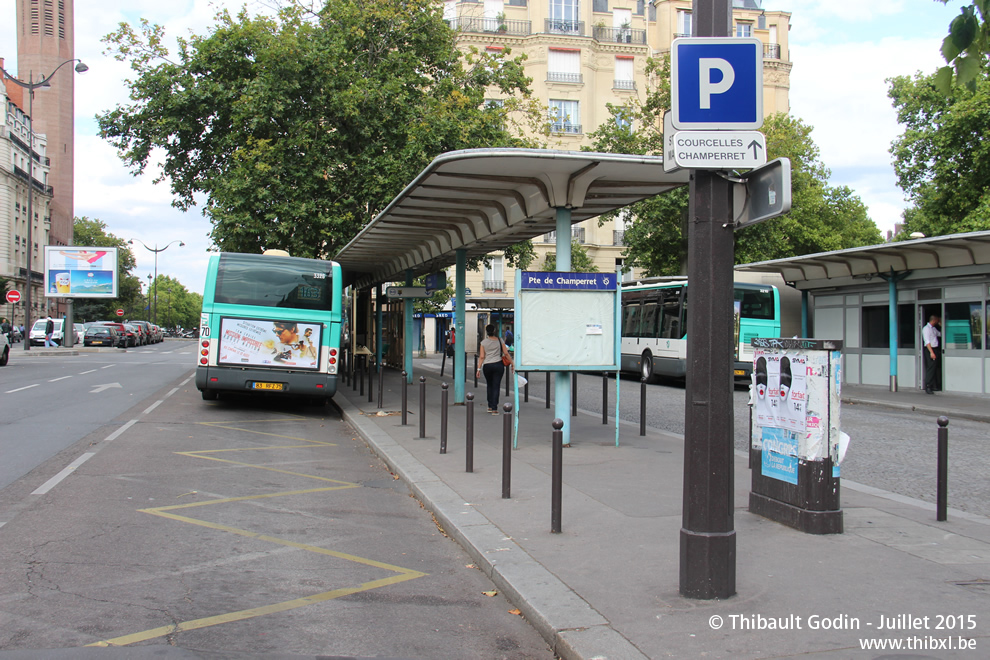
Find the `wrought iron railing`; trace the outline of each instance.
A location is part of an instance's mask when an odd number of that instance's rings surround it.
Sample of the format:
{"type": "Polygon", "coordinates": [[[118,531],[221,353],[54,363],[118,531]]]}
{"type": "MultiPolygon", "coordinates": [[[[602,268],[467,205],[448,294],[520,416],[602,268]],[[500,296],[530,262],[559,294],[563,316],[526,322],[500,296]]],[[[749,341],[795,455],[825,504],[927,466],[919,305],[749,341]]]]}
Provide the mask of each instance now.
{"type": "Polygon", "coordinates": [[[555,133],[572,134],[582,134],[582,128],[581,124],[576,124],[568,122],[555,122],[551,124],[551,132],[555,133]]]}
{"type": "Polygon", "coordinates": [[[636,90],[636,84],[634,80],[620,80],[616,79],[613,83],[613,88],[619,90],[636,90]]]}
{"type": "Polygon", "coordinates": [[[764,59],[781,59],[781,48],[780,44],[764,44],[764,59]]]}
{"type": "Polygon", "coordinates": [[[548,19],[545,19],[545,32],[555,34],[563,34],[581,36],[585,36],[585,25],[584,21],[580,21],[563,19],[548,19]]]}
{"type": "Polygon", "coordinates": [[[483,280],[483,290],[487,292],[504,292],[506,289],[506,282],[503,280],[483,280]]]}
{"type": "Polygon", "coordinates": [[[447,20],[452,29],[467,33],[503,34],[515,36],[525,36],[531,34],[531,21],[525,20],[514,20],[490,18],[466,17],[460,17],[447,20]]]}
{"type": "Polygon", "coordinates": [[[629,44],[646,44],[646,30],[641,29],[621,28],[612,28],[601,26],[593,26],[593,38],[600,42],[628,43],[629,44]]]}
{"type": "Polygon", "coordinates": [[[583,83],[583,75],[580,73],[573,73],[555,72],[551,71],[547,73],[547,82],[558,82],[579,84],[583,83]]]}

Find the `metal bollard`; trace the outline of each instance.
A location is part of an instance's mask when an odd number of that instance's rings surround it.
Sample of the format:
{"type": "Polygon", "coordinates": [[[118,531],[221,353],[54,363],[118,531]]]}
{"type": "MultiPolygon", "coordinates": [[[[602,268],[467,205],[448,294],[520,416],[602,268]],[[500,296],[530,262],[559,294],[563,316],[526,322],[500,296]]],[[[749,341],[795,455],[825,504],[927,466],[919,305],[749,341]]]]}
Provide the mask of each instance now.
{"type": "Polygon", "coordinates": [[[421,375],[420,380],[419,395],[420,393],[419,411],[420,415],[419,426],[419,438],[426,438],[426,425],[425,421],[426,411],[426,377],[421,375]]]}
{"type": "Polygon", "coordinates": [[[502,499],[510,499],[511,465],[512,437],[512,404],[507,403],[503,405],[503,446],[502,469],[502,499]]]}
{"type": "Polygon", "coordinates": [[[562,430],[564,423],[561,419],[555,418],[552,423],[553,430],[552,435],[552,492],[551,515],[551,533],[561,533],[562,487],[562,463],[563,435],[562,430]]]}
{"type": "Polygon", "coordinates": [[[641,380],[641,390],[640,413],[640,436],[646,436],[646,379],[644,376],[641,380]]]}
{"type": "Polygon", "coordinates": [[[378,397],[377,406],[379,409],[383,409],[383,391],[384,371],[383,367],[379,364],[378,375],[378,397]]]}
{"type": "Polygon", "coordinates": [[[401,375],[401,425],[403,426],[407,425],[407,406],[408,402],[407,389],[407,372],[402,370],[401,375]]]}
{"type": "Polygon", "coordinates": [[[373,377],[374,371],[373,366],[374,360],[369,356],[367,361],[368,383],[368,403],[373,402],[374,398],[373,391],[373,377]]]}
{"type": "Polygon", "coordinates": [[[602,391],[603,396],[602,403],[602,421],[603,425],[608,425],[608,387],[609,381],[607,372],[603,372],[602,391]]]}
{"type": "Polygon", "coordinates": [[[528,372],[524,372],[524,377],[527,381],[524,387],[524,402],[528,403],[529,399],[529,393],[528,389],[529,383],[530,372],[526,371],[528,372]]]}
{"type": "Polygon", "coordinates": [[[571,414],[572,417],[576,417],[578,405],[577,404],[577,372],[571,372],[572,382],[572,388],[571,405],[572,409],[571,414]]]}
{"type": "Polygon", "coordinates": [[[466,396],[466,472],[470,473],[473,472],[474,436],[474,394],[469,392],[466,396]]]}
{"type": "Polygon", "coordinates": [[[441,387],[442,391],[441,398],[441,419],[440,442],[440,454],[446,454],[447,442],[448,408],[448,383],[442,383],[441,387]]]}
{"type": "Polygon", "coordinates": [[[359,365],[358,369],[359,383],[359,396],[362,397],[364,396],[364,370],[359,365]]]}
{"type": "Polygon", "coordinates": [[[947,480],[948,458],[948,431],[949,419],[944,416],[940,416],[937,420],[938,427],[937,436],[937,521],[947,521],[947,480]]]}
{"type": "Polygon", "coordinates": [[[546,398],[545,396],[546,409],[550,409],[551,391],[551,372],[547,371],[546,374],[546,398]]]}
{"type": "Polygon", "coordinates": [[[479,355],[475,354],[474,359],[474,388],[476,389],[478,386],[478,356],[479,355]]]}

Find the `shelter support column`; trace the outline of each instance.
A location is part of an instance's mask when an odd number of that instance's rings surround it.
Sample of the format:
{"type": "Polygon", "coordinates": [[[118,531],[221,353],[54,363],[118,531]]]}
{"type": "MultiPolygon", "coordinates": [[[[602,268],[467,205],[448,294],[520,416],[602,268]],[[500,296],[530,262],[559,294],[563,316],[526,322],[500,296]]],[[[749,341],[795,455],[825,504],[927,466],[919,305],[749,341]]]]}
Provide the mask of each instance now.
{"type": "Polygon", "coordinates": [[[454,405],[465,403],[465,374],[466,362],[465,349],[466,345],[465,326],[465,316],[466,266],[467,254],[465,249],[458,249],[455,253],[455,336],[454,359],[454,405]]]}
{"type": "Polygon", "coordinates": [[[384,302],[381,284],[377,284],[375,293],[376,297],[375,337],[376,363],[379,373],[383,362],[383,345],[382,340],[383,330],[382,326],[383,320],[383,306],[384,302]]]}
{"type": "MultiPolygon", "coordinates": [[[[565,207],[556,207],[556,271],[561,272],[568,272],[571,268],[571,230],[572,214],[570,209],[565,207]]],[[[570,372],[555,372],[555,417],[564,421],[562,429],[564,446],[570,444],[571,393],[570,378],[570,372]]]]}
{"type": "MultiPolygon", "coordinates": [[[[407,384],[413,383],[413,326],[414,304],[412,299],[406,298],[403,302],[404,336],[403,344],[404,362],[404,368],[407,375],[407,384]]],[[[413,277],[411,271],[407,269],[405,285],[410,287],[413,283],[413,277]]]]}
{"type": "Polygon", "coordinates": [[[889,370],[890,376],[889,387],[891,392],[898,392],[898,341],[899,337],[898,316],[898,292],[897,283],[909,275],[909,272],[895,274],[892,268],[889,274],[880,274],[888,283],[889,340],[889,370]]]}
{"type": "Polygon", "coordinates": [[[809,338],[809,292],[805,290],[801,292],[801,338],[809,338]]]}

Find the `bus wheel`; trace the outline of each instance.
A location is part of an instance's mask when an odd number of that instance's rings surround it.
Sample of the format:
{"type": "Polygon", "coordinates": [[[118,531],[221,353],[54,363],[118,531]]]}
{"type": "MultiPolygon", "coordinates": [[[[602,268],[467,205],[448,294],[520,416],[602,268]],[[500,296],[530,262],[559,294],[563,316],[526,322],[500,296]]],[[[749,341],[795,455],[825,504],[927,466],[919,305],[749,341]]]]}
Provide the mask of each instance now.
{"type": "Polygon", "coordinates": [[[651,352],[647,350],[642,354],[640,364],[641,379],[647,383],[651,383],[654,377],[653,370],[653,361],[651,352]]]}
{"type": "Polygon", "coordinates": [[[202,399],[209,401],[217,400],[218,396],[218,392],[209,390],[201,390],[202,399]]]}

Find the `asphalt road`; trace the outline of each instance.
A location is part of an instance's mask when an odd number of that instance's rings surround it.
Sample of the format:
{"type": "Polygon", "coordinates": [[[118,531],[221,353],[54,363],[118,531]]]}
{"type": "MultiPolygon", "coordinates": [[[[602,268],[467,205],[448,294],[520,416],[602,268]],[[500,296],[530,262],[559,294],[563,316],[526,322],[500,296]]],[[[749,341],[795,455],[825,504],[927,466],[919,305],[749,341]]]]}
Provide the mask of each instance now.
{"type": "MultiPolygon", "coordinates": [[[[553,653],[460,549],[341,419],[336,408],[291,407],[242,397],[204,403],[192,382],[188,356],[157,353],[134,370],[153,383],[151,397],[115,389],[113,403],[89,394],[129,368],[118,355],[107,369],[98,362],[33,365],[33,389],[3,394],[3,399],[37,389],[36,400],[55,395],[64,376],[83,402],[73,403],[72,413],[90,415],[78,440],[63,447],[0,491],[0,653],[37,650],[35,657],[53,657],[46,649],[79,649],[88,645],[128,646],[137,658],[164,649],[259,657],[283,654],[360,657],[553,659],[553,653]],[[178,375],[161,367],[158,361],[173,362],[178,375]]],[[[36,425],[47,418],[53,428],[72,427],[69,409],[30,411],[36,425]]]]}

